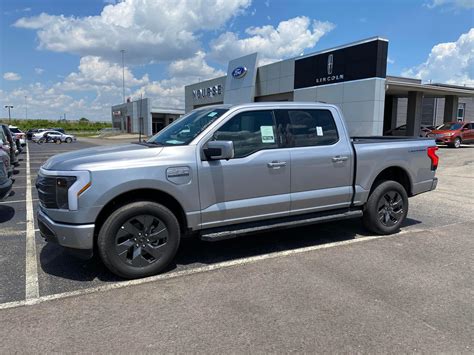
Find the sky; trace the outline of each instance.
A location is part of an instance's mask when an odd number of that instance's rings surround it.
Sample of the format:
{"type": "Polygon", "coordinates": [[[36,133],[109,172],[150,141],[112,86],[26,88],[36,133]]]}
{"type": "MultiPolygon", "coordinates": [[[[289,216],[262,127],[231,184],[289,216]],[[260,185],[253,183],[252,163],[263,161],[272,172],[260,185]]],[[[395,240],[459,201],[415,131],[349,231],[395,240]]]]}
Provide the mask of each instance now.
{"type": "Polygon", "coordinates": [[[4,105],[13,105],[12,118],[19,118],[31,118],[66,119],[87,118],[93,120],[110,121],[110,106],[122,102],[122,48],[124,51],[126,97],[151,97],[154,106],[184,108],[184,85],[226,74],[228,60],[258,51],[261,65],[341,45],[373,36],[380,36],[389,40],[387,75],[407,76],[433,82],[474,86],[474,0],[290,0],[87,0],[0,0],[0,91],[1,117],[8,117],[4,105]]]}

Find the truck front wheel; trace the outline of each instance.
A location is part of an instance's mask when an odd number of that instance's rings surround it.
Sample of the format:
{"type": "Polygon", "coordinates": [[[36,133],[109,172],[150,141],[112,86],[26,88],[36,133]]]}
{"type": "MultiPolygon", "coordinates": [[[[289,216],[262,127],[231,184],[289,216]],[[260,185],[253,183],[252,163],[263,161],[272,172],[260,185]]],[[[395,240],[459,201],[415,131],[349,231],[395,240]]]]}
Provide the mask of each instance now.
{"type": "Polygon", "coordinates": [[[397,182],[393,181],[384,181],[377,186],[370,195],[364,210],[363,222],[366,228],[375,233],[384,235],[393,233],[399,230],[400,226],[405,219],[408,211],[408,196],[403,186],[397,182]]]}
{"type": "Polygon", "coordinates": [[[118,276],[130,279],[151,276],[163,271],[172,261],[177,251],[180,241],[180,226],[174,214],[167,208],[157,203],[146,201],[140,201],[128,204],[117,209],[107,218],[99,232],[97,243],[100,257],[108,269],[118,276]]]}

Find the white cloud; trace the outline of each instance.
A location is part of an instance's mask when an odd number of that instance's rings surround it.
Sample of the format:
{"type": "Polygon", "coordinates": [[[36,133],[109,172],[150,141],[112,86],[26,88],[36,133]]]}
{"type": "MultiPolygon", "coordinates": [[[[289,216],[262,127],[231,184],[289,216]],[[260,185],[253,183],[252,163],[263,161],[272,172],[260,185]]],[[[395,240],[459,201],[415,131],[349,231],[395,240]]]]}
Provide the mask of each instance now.
{"type": "Polygon", "coordinates": [[[426,61],[419,65],[402,72],[402,75],[406,76],[415,77],[427,81],[461,85],[474,85],[474,28],[471,28],[468,32],[461,35],[455,42],[439,43],[433,47],[426,61]]]}
{"type": "Polygon", "coordinates": [[[37,75],[41,75],[44,71],[44,69],[42,68],[34,68],[34,70],[37,75]]]}
{"type": "Polygon", "coordinates": [[[425,5],[429,8],[433,8],[443,6],[448,6],[452,8],[460,8],[469,9],[474,8],[474,1],[472,0],[433,0],[425,5]]]}
{"type": "Polygon", "coordinates": [[[44,13],[37,16],[20,18],[13,26],[36,30],[39,41],[39,48],[59,52],[65,52],[78,54],[82,56],[90,55],[103,57],[111,61],[120,61],[120,49],[126,49],[126,61],[130,63],[144,63],[173,60],[188,57],[200,49],[199,34],[203,31],[217,29],[250,5],[251,0],[178,0],[174,1],[164,0],[127,0],[105,6],[100,15],[81,18],[51,15],[44,13]]]}
{"type": "Polygon", "coordinates": [[[224,62],[237,57],[259,51],[261,63],[267,63],[279,60],[286,57],[295,56],[301,54],[306,49],[313,48],[322,36],[331,31],[336,26],[329,22],[311,21],[308,17],[302,16],[280,22],[276,28],[270,25],[259,27],[251,27],[244,30],[248,36],[245,38],[239,38],[239,35],[233,32],[227,32],[222,34],[215,40],[211,42],[211,53],[212,57],[219,61],[224,62]]]}
{"type": "Polygon", "coordinates": [[[394,64],[395,62],[395,60],[390,57],[387,58],[387,63],[390,64],[394,64]]]}
{"type": "Polygon", "coordinates": [[[179,60],[170,63],[169,68],[169,74],[173,77],[199,77],[203,79],[206,79],[222,75],[226,74],[225,73],[210,66],[209,66],[205,60],[205,53],[202,51],[198,51],[195,56],[187,59],[179,60]]]}
{"type": "MultiPolygon", "coordinates": [[[[78,70],[80,71],[70,73],[60,85],[64,90],[73,91],[90,90],[95,89],[99,90],[108,87],[122,87],[122,67],[115,63],[110,63],[100,57],[92,56],[88,56],[81,58],[78,70]]],[[[133,87],[145,84],[149,81],[148,75],[145,75],[140,79],[135,78],[129,68],[125,68],[124,75],[127,87],[133,87]]]]}
{"type": "Polygon", "coordinates": [[[21,76],[17,73],[13,72],[5,72],[3,76],[4,79],[10,81],[16,81],[21,80],[21,76]]]}

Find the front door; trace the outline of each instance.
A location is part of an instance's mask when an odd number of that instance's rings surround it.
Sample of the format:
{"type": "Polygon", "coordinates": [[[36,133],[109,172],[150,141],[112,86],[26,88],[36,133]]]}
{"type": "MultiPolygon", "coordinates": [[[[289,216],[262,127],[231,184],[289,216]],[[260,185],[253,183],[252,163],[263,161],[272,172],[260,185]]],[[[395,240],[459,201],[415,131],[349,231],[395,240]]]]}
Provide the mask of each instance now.
{"type": "Polygon", "coordinates": [[[235,153],[233,159],[212,161],[202,160],[198,166],[202,227],[205,228],[228,224],[247,222],[257,219],[279,217],[288,215],[290,206],[290,157],[289,150],[282,147],[282,142],[276,128],[274,115],[271,110],[254,110],[241,112],[232,117],[215,130],[211,140],[233,141],[235,153]]]}
{"type": "Polygon", "coordinates": [[[290,214],[301,214],[330,209],[343,208],[350,206],[352,194],[352,149],[341,124],[337,125],[330,109],[287,109],[274,111],[278,120],[285,128],[285,139],[290,151],[291,161],[291,203],[290,214]]]}

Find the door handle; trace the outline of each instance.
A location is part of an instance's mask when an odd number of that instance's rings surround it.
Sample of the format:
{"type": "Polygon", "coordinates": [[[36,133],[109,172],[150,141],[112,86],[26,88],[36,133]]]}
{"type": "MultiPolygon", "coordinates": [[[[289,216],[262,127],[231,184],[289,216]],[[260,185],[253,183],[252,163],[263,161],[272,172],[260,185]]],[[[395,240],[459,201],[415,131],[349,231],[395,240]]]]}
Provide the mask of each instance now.
{"type": "Polygon", "coordinates": [[[277,161],[273,161],[268,163],[267,164],[268,168],[279,169],[281,167],[282,167],[286,166],[287,162],[277,161]]]}
{"type": "Polygon", "coordinates": [[[333,157],[332,160],[334,162],[343,162],[348,160],[348,157],[346,156],[335,156],[337,157],[333,157]]]}

